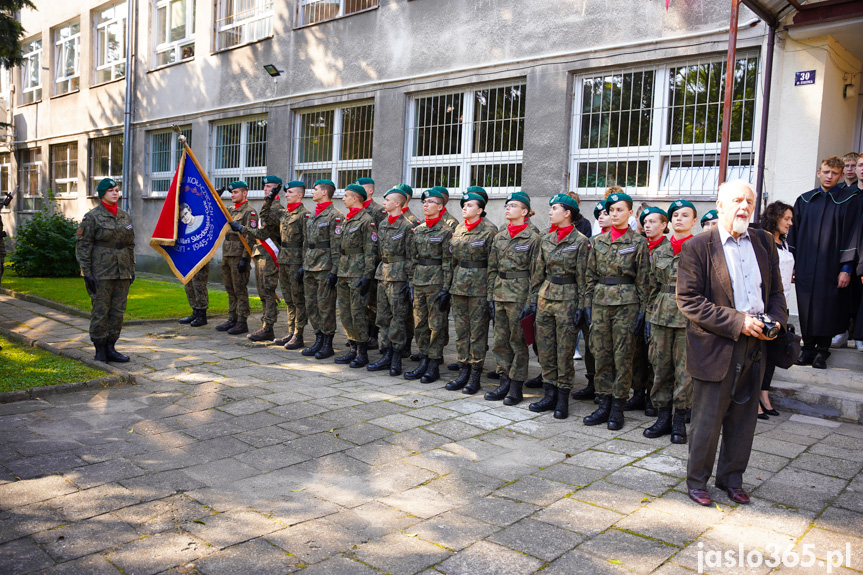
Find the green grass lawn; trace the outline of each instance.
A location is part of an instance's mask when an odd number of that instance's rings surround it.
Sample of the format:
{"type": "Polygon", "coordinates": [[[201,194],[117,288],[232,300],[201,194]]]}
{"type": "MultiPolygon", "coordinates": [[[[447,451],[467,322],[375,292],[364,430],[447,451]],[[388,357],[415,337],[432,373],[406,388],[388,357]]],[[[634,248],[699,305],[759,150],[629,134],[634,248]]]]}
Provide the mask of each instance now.
{"type": "Polygon", "coordinates": [[[37,348],[27,347],[0,336],[0,384],[0,392],[22,390],[37,387],[87,381],[93,379],[106,376],[106,372],[94,369],[76,361],[37,348]]]}

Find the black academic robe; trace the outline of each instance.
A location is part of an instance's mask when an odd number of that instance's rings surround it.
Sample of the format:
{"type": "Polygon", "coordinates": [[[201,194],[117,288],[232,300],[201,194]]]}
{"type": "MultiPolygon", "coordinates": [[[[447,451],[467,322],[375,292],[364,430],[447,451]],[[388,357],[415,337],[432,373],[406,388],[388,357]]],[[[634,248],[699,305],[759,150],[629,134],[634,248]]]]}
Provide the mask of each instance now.
{"type": "Polygon", "coordinates": [[[851,289],[838,289],[838,276],[843,264],[856,264],[859,236],[856,231],[863,202],[863,196],[857,188],[836,187],[825,193],[820,187],[801,195],[795,202],[793,221],[788,237],[788,244],[795,258],[795,282],[802,335],[816,337],[831,337],[848,329],[850,316],[857,310],[852,310],[851,289]]]}

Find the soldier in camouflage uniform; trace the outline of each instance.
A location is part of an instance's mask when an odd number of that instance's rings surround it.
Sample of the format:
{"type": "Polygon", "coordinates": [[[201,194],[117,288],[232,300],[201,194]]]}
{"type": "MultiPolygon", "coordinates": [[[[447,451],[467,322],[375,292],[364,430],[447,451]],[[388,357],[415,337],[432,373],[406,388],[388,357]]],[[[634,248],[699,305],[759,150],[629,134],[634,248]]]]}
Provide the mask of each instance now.
{"type": "Polygon", "coordinates": [[[371,282],[375,274],[375,257],[377,236],[376,227],[371,217],[362,207],[363,202],[367,199],[365,189],[356,183],[346,187],[343,199],[345,207],[348,211],[343,225],[335,227],[335,240],[339,249],[339,257],[335,266],[338,279],[338,293],[337,298],[340,319],[348,340],[349,349],[347,353],[334,359],[336,364],[348,364],[353,368],[365,367],[368,363],[367,342],[369,337],[368,294],[371,282]]]}
{"type": "MultiPolygon", "coordinates": [[[[229,298],[229,317],[227,321],[219,325],[214,329],[236,335],[248,332],[247,319],[250,313],[248,290],[251,257],[240,239],[240,234],[233,229],[227,233],[222,245],[222,257],[221,270],[225,287],[229,298]]],[[[258,225],[258,216],[247,200],[248,186],[245,181],[233,181],[228,186],[233,204],[228,210],[233,222],[246,228],[256,229],[258,225]]],[[[249,234],[244,234],[247,244],[253,244],[255,239],[249,234]]]]}
{"type": "Polygon", "coordinates": [[[444,204],[440,213],[442,221],[453,230],[461,223],[447,210],[446,206],[450,197],[448,190],[442,186],[436,186],[431,189],[441,193],[444,200],[444,204]]]}
{"type": "Polygon", "coordinates": [[[90,336],[96,351],[95,360],[103,362],[128,362],[129,358],[116,350],[115,345],[121,332],[129,289],[135,278],[135,235],[130,215],[117,206],[120,195],[119,186],[113,179],[105,178],[97,186],[97,193],[101,201],[100,205],[88,212],[79,225],[76,238],[76,255],[92,305],[90,336]]]}
{"type": "Polygon", "coordinates": [[[290,181],[284,192],[286,200],[286,208],[282,208],[276,200],[276,193],[270,192],[266,199],[260,213],[261,220],[268,226],[279,230],[278,278],[281,292],[286,304],[287,325],[287,335],[274,341],[278,345],[282,345],[290,351],[304,347],[303,334],[307,319],[303,280],[303,242],[305,234],[307,210],[301,202],[305,192],[305,184],[300,181],[290,181]]]}
{"type": "Polygon", "coordinates": [[[421,379],[421,383],[432,383],[440,378],[439,370],[448,333],[448,308],[435,299],[452,281],[452,262],[448,249],[453,231],[443,220],[444,194],[436,187],[424,192],[422,197],[425,221],[412,230],[412,240],[409,244],[410,267],[408,271],[413,297],[413,315],[420,357],[418,367],[404,374],[408,380],[421,379]]]}
{"type": "MultiPolygon", "coordinates": [[[[369,177],[363,177],[358,179],[355,183],[362,186],[365,190],[367,195],[367,199],[363,204],[363,208],[372,218],[378,228],[381,222],[385,219],[386,215],[382,206],[374,200],[373,196],[375,189],[375,183],[373,179],[369,177]]],[[[377,310],[377,280],[373,280],[369,290],[369,304],[368,309],[370,318],[375,318],[377,310]]],[[[369,339],[367,343],[367,350],[377,350],[379,346],[378,336],[379,330],[377,325],[373,322],[369,329],[369,339]]]]}
{"type": "Polygon", "coordinates": [[[704,232],[708,231],[712,228],[717,225],[718,221],[718,211],[715,209],[711,209],[701,217],[700,224],[704,232]]]}
{"type": "Polygon", "coordinates": [[[488,285],[487,269],[488,259],[497,230],[484,221],[486,201],[481,194],[469,192],[461,198],[463,221],[453,233],[449,249],[452,257],[453,277],[448,289],[437,297],[444,301],[451,296],[456,333],[457,356],[460,367],[458,376],[445,386],[449,391],[463,389],[463,393],[474,394],[481,388],[480,379],[488,345],[488,323],[493,317],[493,307],[489,304],[487,291],[488,285]]]}
{"type": "Polygon", "coordinates": [[[692,238],[691,231],[696,222],[697,214],[694,204],[685,200],[673,201],[668,211],[672,224],[673,232],[671,239],[660,244],[651,254],[649,303],[645,337],[648,341],[650,358],[655,370],[655,378],[651,393],[652,403],[658,407],[658,417],[655,423],[642,432],[645,437],[654,438],[671,433],[671,443],[682,444],[687,442],[686,419],[690,412],[692,401],[692,380],[686,369],[686,320],[676,304],[676,287],[680,252],[684,242],[692,238]]]}
{"type": "Polygon", "coordinates": [[[595,358],[597,371],[596,380],[597,393],[600,397],[599,408],[583,420],[585,425],[595,425],[606,422],[609,430],[621,429],[624,422],[624,407],[631,387],[634,338],[643,334],[646,308],[649,264],[647,240],[629,228],[628,219],[632,214],[632,198],[624,193],[613,193],[606,200],[606,209],[611,219],[612,227],[609,233],[597,236],[589,255],[586,277],[588,322],[592,319],[590,346],[595,358]]]}
{"type": "Polygon", "coordinates": [[[336,190],[335,185],[331,180],[323,179],[315,182],[311,198],[317,203],[314,214],[306,214],[305,233],[303,240],[303,252],[304,256],[303,269],[304,292],[309,321],[316,333],[316,340],[310,347],[303,350],[302,355],[325,359],[335,354],[332,345],[336,327],[335,315],[337,275],[339,256],[339,246],[336,240],[335,230],[338,226],[340,231],[345,216],[332,205],[332,197],[336,190]]]}
{"type": "MultiPolygon", "coordinates": [[[[5,265],[6,249],[6,240],[7,234],[3,228],[2,218],[0,218],[0,281],[1,283],[5,265]]],[[[12,199],[12,194],[6,191],[6,197],[0,203],[0,208],[8,206],[12,199]]]]}
{"type": "Polygon", "coordinates": [[[198,327],[207,325],[207,313],[209,301],[208,287],[209,271],[209,262],[200,269],[195,274],[184,286],[187,299],[192,309],[192,314],[177,321],[182,324],[187,324],[193,327],[198,327]]]}

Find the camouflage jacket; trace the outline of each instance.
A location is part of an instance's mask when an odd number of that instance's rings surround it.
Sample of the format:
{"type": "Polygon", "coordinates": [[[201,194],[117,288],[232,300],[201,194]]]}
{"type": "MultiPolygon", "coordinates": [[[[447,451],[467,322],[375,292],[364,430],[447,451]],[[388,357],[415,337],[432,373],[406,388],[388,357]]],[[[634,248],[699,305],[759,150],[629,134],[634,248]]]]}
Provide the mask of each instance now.
{"type": "Polygon", "coordinates": [[[386,213],[381,205],[376,202],[372,200],[368,207],[363,209],[371,216],[376,226],[380,226],[381,221],[385,220],[387,217],[386,213]]]}
{"type": "Polygon", "coordinates": [[[409,208],[403,212],[403,216],[414,226],[418,226],[421,222],[412,212],[409,208]]]}
{"type": "Polygon", "coordinates": [[[411,261],[408,273],[411,284],[415,286],[422,286],[439,285],[443,288],[450,285],[452,278],[452,261],[449,251],[449,247],[453,231],[442,219],[429,228],[425,221],[412,230],[412,240],[409,244],[409,253],[411,261]]]}
{"type": "Polygon", "coordinates": [[[585,278],[590,246],[588,239],[574,228],[562,241],[558,242],[557,232],[550,232],[542,237],[539,256],[535,263],[534,280],[539,284],[538,295],[548,300],[559,301],[574,301],[579,309],[585,307],[586,283],[585,278]]]}
{"type": "Polygon", "coordinates": [[[378,239],[375,243],[378,264],[374,278],[381,281],[400,282],[408,281],[409,256],[409,245],[412,241],[413,237],[412,231],[414,227],[404,216],[400,217],[391,225],[387,216],[377,227],[378,239]]]}
{"type": "MultiPolygon", "coordinates": [[[[256,241],[251,231],[258,228],[258,216],[255,210],[251,206],[247,200],[236,210],[233,205],[228,207],[228,211],[234,222],[237,222],[249,229],[244,236],[251,249],[256,241]]],[[[236,257],[248,255],[240,239],[240,234],[229,230],[225,236],[222,246],[222,256],[236,257]]]]}
{"type": "Polygon", "coordinates": [[[488,261],[487,293],[490,300],[505,302],[515,302],[524,305],[529,299],[533,303],[536,299],[536,287],[533,283],[531,275],[532,264],[537,259],[540,243],[540,237],[528,227],[511,238],[509,230],[505,229],[494,236],[493,242],[488,261]]]}
{"type": "Polygon", "coordinates": [[[604,233],[594,236],[588,259],[586,278],[586,291],[585,306],[601,305],[610,306],[638,304],[640,313],[646,312],[649,266],[649,252],[647,240],[629,227],[618,240],[612,241],[610,233],[604,233]]]}
{"type": "MultiPolygon", "coordinates": [[[[268,239],[272,240],[278,248],[280,245],[278,234],[278,227],[271,224],[269,226],[261,216],[258,222],[258,228],[248,228],[244,231],[252,236],[256,240],[253,246],[249,246],[253,248],[252,254],[254,259],[261,257],[270,257],[268,252],[262,247],[261,243],[268,239]]],[[[279,254],[281,254],[281,248],[279,248],[279,254]]]]}
{"type": "Polygon", "coordinates": [[[488,260],[494,238],[497,233],[497,229],[483,218],[474,229],[469,231],[464,223],[459,224],[452,236],[449,249],[452,257],[453,276],[449,291],[455,295],[478,297],[487,297],[488,277],[488,260]]]}
{"type": "Polygon", "coordinates": [[[441,213],[441,217],[443,222],[447,225],[454,231],[457,226],[461,223],[448,211],[444,209],[441,213]]]}
{"type": "Polygon", "coordinates": [[[304,270],[309,272],[337,270],[339,254],[335,231],[336,227],[341,225],[344,220],[344,215],[331,204],[318,215],[311,212],[305,214],[305,232],[303,240],[303,249],[304,257],[303,266],[304,270]]]}
{"type": "Polygon", "coordinates": [[[352,218],[339,223],[334,230],[335,243],[337,247],[338,259],[335,267],[338,277],[357,278],[364,277],[370,279],[374,279],[376,264],[375,256],[377,237],[376,227],[372,218],[366,211],[362,210],[352,218]]]}
{"type": "Polygon", "coordinates": [[[116,217],[112,214],[100,203],[97,207],[89,211],[83,218],[78,228],[76,238],[76,255],[83,276],[91,276],[98,280],[103,279],[131,279],[135,270],[135,235],[131,218],[127,212],[118,208],[116,217]]]}
{"type": "Polygon", "coordinates": [[[261,219],[269,226],[278,226],[280,238],[279,240],[280,248],[278,263],[302,265],[303,261],[303,242],[305,235],[305,215],[310,212],[301,204],[292,212],[278,204],[268,199],[264,204],[260,213],[261,219]]]}
{"type": "Polygon", "coordinates": [[[651,264],[649,278],[649,304],[647,314],[647,320],[656,325],[674,328],[686,328],[686,320],[676,304],[676,288],[678,267],[680,256],[674,254],[673,247],[669,241],[664,241],[650,253],[651,264]]]}

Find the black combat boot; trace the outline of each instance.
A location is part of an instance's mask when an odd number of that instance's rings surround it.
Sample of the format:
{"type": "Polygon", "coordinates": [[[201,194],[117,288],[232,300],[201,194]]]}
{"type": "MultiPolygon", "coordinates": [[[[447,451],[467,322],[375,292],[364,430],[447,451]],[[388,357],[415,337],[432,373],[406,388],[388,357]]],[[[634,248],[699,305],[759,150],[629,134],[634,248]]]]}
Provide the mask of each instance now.
{"type": "Polygon", "coordinates": [[[459,373],[457,377],[446,384],[445,387],[448,390],[453,391],[461,389],[467,385],[471,372],[470,365],[466,363],[459,363],[459,373]]]}
{"type": "Polygon", "coordinates": [[[191,315],[178,319],[178,323],[183,324],[189,324],[196,319],[198,310],[193,309],[191,315]]]}
{"type": "Polygon", "coordinates": [[[414,380],[422,378],[428,368],[429,364],[429,359],[425,356],[421,356],[419,363],[415,369],[404,373],[404,378],[407,380],[414,380]]]}
{"type": "Polygon", "coordinates": [[[398,349],[393,349],[391,362],[390,363],[389,375],[393,377],[398,376],[402,374],[402,351],[398,349]]]}
{"type": "Polygon", "coordinates": [[[457,363],[452,363],[447,365],[447,369],[451,371],[460,371],[461,369],[461,364],[457,363]]]}
{"type": "Polygon", "coordinates": [[[315,358],[319,360],[326,359],[333,356],[335,352],[332,345],[333,343],[334,335],[324,335],[324,340],[322,345],[319,351],[315,354],[315,358]]]}
{"type": "Polygon", "coordinates": [[[612,399],[610,395],[599,395],[599,407],[592,413],[583,419],[584,425],[590,426],[594,426],[608,421],[610,415],[611,403],[612,399]]]}
{"type": "Polygon", "coordinates": [[[617,430],[622,429],[624,422],[624,408],[626,400],[622,398],[612,398],[611,402],[610,413],[607,424],[607,429],[612,430],[617,430]]]}
{"type": "Polygon", "coordinates": [[[244,319],[236,321],[238,322],[226,332],[231,335],[239,335],[248,332],[248,328],[247,321],[244,319]]]}
{"type": "Polygon", "coordinates": [[[539,375],[526,381],[525,382],[523,387],[533,389],[543,388],[542,374],[540,373],[539,375]]]}
{"type": "Polygon", "coordinates": [[[310,357],[314,356],[321,348],[323,344],[324,337],[323,333],[316,332],[316,338],[314,343],[308,348],[304,349],[301,353],[303,356],[310,357]]]}
{"type": "Polygon", "coordinates": [[[441,359],[430,359],[428,368],[421,378],[421,383],[426,384],[431,383],[437,381],[440,377],[439,367],[442,361],[441,359]]]}
{"type": "Polygon", "coordinates": [[[647,428],[643,432],[643,436],[649,438],[656,438],[672,433],[672,424],[671,420],[672,416],[672,405],[667,406],[658,408],[658,416],[654,424],[647,428]]]}
{"type": "Polygon", "coordinates": [[[285,336],[281,338],[278,338],[274,340],[274,344],[281,346],[285,346],[290,341],[293,336],[293,332],[289,333],[285,336]]]}
{"type": "Polygon", "coordinates": [[[425,356],[418,351],[417,353],[413,354],[411,354],[410,359],[410,360],[415,361],[422,361],[425,356]]]}
{"type": "Polygon", "coordinates": [[[354,360],[357,356],[357,343],[351,340],[348,340],[348,351],[343,355],[339,356],[335,358],[334,363],[339,364],[348,364],[354,360]]]}
{"type": "Polygon", "coordinates": [[[495,379],[495,380],[500,378],[500,374],[498,373],[496,369],[491,371],[490,371],[485,375],[490,379],[495,379]]]}
{"type": "Polygon", "coordinates": [[[508,395],[503,399],[503,404],[509,406],[516,405],[523,400],[523,389],[524,381],[511,380],[508,395]]]}
{"type": "Polygon", "coordinates": [[[577,390],[572,391],[571,396],[573,399],[580,400],[593,400],[596,396],[594,384],[594,376],[587,376],[587,385],[583,389],[577,390]]]}
{"type": "Polygon", "coordinates": [[[649,392],[646,392],[645,407],[644,412],[646,416],[651,417],[656,417],[658,413],[657,408],[653,405],[651,397],[649,392]]]}
{"type": "Polygon", "coordinates": [[[557,395],[557,399],[553,415],[554,419],[567,419],[569,414],[569,402],[570,394],[559,388],[557,395]]]}
{"type": "Polygon", "coordinates": [[[262,341],[273,341],[275,338],[274,332],[272,326],[268,324],[264,324],[260,329],[255,332],[248,335],[247,337],[249,340],[257,342],[262,341]]]}
{"type": "Polygon", "coordinates": [[[94,340],[93,343],[96,352],[94,359],[97,361],[107,363],[108,361],[106,353],[106,344],[105,340],[94,340]]]}
{"type": "Polygon", "coordinates": [[[115,348],[117,338],[110,338],[105,341],[105,352],[107,359],[107,361],[112,362],[124,363],[129,362],[130,358],[127,356],[118,352],[115,348]]]}
{"type": "Polygon", "coordinates": [[[369,329],[369,336],[366,343],[366,349],[372,351],[378,350],[379,346],[379,342],[378,337],[379,333],[379,329],[376,325],[372,325],[369,329]]]}
{"type": "Polygon", "coordinates": [[[670,437],[671,443],[678,444],[687,444],[686,416],[687,417],[689,410],[687,409],[675,409],[672,422],[671,439],[670,437]]]}
{"type": "Polygon", "coordinates": [[[536,402],[529,404],[529,410],[535,412],[543,412],[551,410],[555,407],[557,400],[557,396],[558,392],[557,387],[550,383],[544,382],[543,384],[544,394],[543,398],[536,402]]]}
{"type": "Polygon", "coordinates": [[[636,410],[644,410],[646,406],[645,401],[645,389],[634,390],[632,397],[626,400],[624,408],[625,411],[636,410]]]}
{"type": "Polygon", "coordinates": [[[291,340],[287,342],[284,346],[286,350],[294,350],[302,348],[304,345],[303,333],[304,329],[301,327],[292,335],[291,340]]]}
{"type": "Polygon", "coordinates": [[[383,371],[389,369],[392,359],[393,355],[393,351],[392,347],[387,347],[389,348],[382,349],[382,356],[375,362],[367,366],[367,370],[374,372],[379,371],[383,371]]]}
{"type": "Polygon", "coordinates": [[[401,358],[410,358],[414,355],[411,352],[412,343],[413,341],[412,337],[406,340],[406,342],[401,351],[401,358]]]}
{"type": "Polygon", "coordinates": [[[350,362],[349,367],[352,368],[358,368],[365,367],[369,362],[368,352],[367,345],[364,343],[355,344],[357,349],[356,356],[353,361],[350,362]]]}
{"type": "Polygon", "coordinates": [[[189,324],[192,327],[199,327],[207,325],[208,321],[207,320],[207,309],[200,309],[196,310],[198,314],[196,318],[189,324]]]}
{"type": "Polygon", "coordinates": [[[480,381],[482,373],[482,364],[477,365],[472,365],[470,368],[470,373],[468,383],[462,390],[462,394],[475,395],[481,388],[481,383],[480,381]]]}
{"type": "Polygon", "coordinates": [[[509,392],[511,382],[509,376],[506,374],[499,374],[500,383],[496,389],[485,394],[484,399],[490,401],[499,401],[506,397],[509,392]]]}
{"type": "Polygon", "coordinates": [[[221,332],[225,332],[234,327],[237,323],[237,318],[230,318],[223,323],[218,325],[215,329],[221,332]]]}

